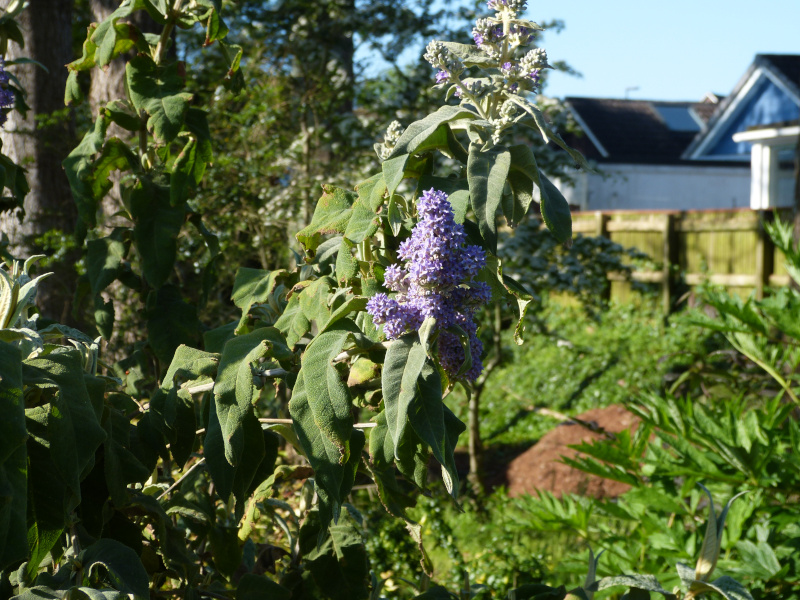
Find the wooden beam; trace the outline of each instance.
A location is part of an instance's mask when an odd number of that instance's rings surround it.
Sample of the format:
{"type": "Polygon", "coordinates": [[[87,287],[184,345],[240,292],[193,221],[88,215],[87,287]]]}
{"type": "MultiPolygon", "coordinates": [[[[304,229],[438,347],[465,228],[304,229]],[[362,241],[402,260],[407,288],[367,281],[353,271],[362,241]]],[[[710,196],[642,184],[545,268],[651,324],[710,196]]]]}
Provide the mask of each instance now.
{"type": "Polygon", "coordinates": [[[699,285],[709,280],[711,283],[728,287],[756,287],[757,281],[755,274],[719,274],[697,273],[687,273],[683,276],[688,285],[699,285]]]}
{"type": "MultiPolygon", "coordinates": [[[[663,229],[663,219],[657,220],[639,221],[609,220],[606,225],[606,230],[609,232],[661,232],[663,229]]],[[[669,216],[673,215],[665,215],[669,216]]]]}
{"type": "Polygon", "coordinates": [[[756,220],[742,220],[738,219],[734,221],[725,221],[721,220],[713,221],[683,221],[676,224],[676,230],[680,232],[712,232],[735,231],[757,231],[760,223],[756,220]]]}

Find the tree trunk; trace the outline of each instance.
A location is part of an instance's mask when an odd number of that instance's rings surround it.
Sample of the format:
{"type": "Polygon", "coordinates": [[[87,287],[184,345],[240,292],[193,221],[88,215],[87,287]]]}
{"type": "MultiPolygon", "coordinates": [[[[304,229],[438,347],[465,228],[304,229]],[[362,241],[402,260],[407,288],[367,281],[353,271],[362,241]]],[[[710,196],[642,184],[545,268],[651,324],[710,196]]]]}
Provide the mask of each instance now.
{"type": "MultiPolygon", "coordinates": [[[[39,238],[48,231],[59,230],[69,237],[72,233],[77,213],[61,162],[74,145],[74,127],[71,117],[64,107],[64,93],[67,75],[64,65],[70,59],[72,51],[72,0],[30,0],[30,4],[17,19],[25,41],[24,49],[10,43],[6,59],[29,57],[43,64],[47,70],[32,64],[13,65],[9,69],[20,81],[26,92],[26,100],[30,109],[26,118],[12,110],[1,136],[4,152],[16,163],[26,167],[30,191],[24,201],[25,218],[18,212],[0,215],[0,231],[8,235],[10,242],[9,250],[15,257],[23,259],[33,254],[43,253],[43,244],[39,238]]],[[[61,257],[62,262],[40,290],[38,305],[43,315],[63,322],[68,320],[76,276],[73,252],[61,257]]]]}
{"type": "MultiPolygon", "coordinates": [[[[96,116],[99,108],[106,106],[111,100],[126,99],[125,82],[125,72],[126,62],[130,57],[120,56],[112,60],[104,69],[92,69],[91,74],[91,81],[88,99],[92,115],[96,116]]],[[[127,222],[121,217],[115,220],[112,216],[122,208],[119,186],[120,174],[115,171],[110,176],[113,185],[112,189],[101,202],[101,217],[98,224],[110,229],[116,226],[126,226],[127,222]]],[[[89,0],[93,21],[100,23],[119,7],[121,0],[89,0]]],[[[123,20],[134,24],[144,33],[161,33],[161,27],[153,21],[145,11],[138,11],[123,20]]],[[[131,134],[112,122],[107,133],[108,137],[118,136],[125,141],[131,134]]],[[[174,52],[174,43],[170,51],[174,52]]]]}

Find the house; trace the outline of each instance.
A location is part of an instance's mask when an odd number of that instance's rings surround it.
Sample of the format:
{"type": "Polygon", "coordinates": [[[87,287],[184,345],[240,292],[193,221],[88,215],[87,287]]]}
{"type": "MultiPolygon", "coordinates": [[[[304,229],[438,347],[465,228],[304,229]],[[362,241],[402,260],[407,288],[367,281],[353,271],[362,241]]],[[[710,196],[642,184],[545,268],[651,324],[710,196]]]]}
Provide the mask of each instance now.
{"type": "Polygon", "coordinates": [[[583,210],[646,209],[671,209],[675,210],[749,208],[759,209],[792,204],[793,194],[792,158],[800,130],[800,55],[758,55],[729,96],[723,98],[710,94],[698,102],[675,102],[567,97],[564,103],[584,134],[569,141],[597,164],[600,174],[578,173],[572,185],[564,185],[562,190],[569,201],[583,210]]]}

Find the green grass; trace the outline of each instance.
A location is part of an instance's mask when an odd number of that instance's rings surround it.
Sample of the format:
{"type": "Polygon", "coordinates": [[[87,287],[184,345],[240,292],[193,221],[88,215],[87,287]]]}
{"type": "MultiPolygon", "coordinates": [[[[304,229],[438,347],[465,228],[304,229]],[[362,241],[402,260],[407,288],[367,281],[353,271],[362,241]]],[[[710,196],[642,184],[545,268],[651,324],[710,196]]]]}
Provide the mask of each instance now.
{"type": "MultiPolygon", "coordinates": [[[[696,355],[718,345],[719,341],[707,332],[689,324],[683,315],[673,315],[667,322],[657,310],[623,305],[614,305],[596,321],[587,318],[579,307],[551,305],[543,316],[549,335],[528,333],[522,346],[515,346],[509,337],[507,342],[513,357],[492,374],[481,400],[481,432],[485,445],[509,445],[532,444],[556,424],[552,419],[536,413],[534,407],[546,407],[572,416],[590,409],[629,401],[642,391],[661,388],[666,373],[685,367],[696,355]]],[[[461,417],[465,417],[465,400],[456,396],[449,404],[457,407],[461,417]]]]}

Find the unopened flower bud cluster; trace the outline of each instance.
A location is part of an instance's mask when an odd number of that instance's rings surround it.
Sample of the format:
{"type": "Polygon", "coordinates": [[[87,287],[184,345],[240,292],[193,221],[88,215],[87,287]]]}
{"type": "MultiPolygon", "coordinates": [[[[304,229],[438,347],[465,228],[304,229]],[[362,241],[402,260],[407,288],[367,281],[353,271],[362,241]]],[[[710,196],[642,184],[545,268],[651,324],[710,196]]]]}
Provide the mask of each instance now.
{"type": "Polygon", "coordinates": [[[486,74],[482,81],[478,78],[467,78],[462,81],[459,76],[465,69],[461,60],[439,41],[433,41],[428,45],[425,57],[433,67],[439,69],[435,77],[437,86],[451,86],[450,90],[459,98],[477,107],[481,116],[490,122],[493,143],[498,144],[502,135],[511,125],[520,112],[517,106],[507,102],[508,98],[528,92],[538,93],[542,69],[549,67],[545,49],[536,48],[524,53],[524,48],[529,45],[538,26],[517,18],[517,14],[527,8],[524,0],[489,0],[487,7],[497,13],[494,17],[477,19],[472,32],[473,39],[477,48],[492,61],[487,64],[482,62],[481,66],[486,74]]]}
{"type": "Polygon", "coordinates": [[[527,5],[527,0],[488,0],[487,6],[490,10],[494,10],[500,13],[505,10],[515,14],[524,11],[527,5]]]}
{"type": "Polygon", "coordinates": [[[385,270],[384,285],[395,294],[378,293],[368,301],[367,310],[376,325],[382,325],[387,339],[395,339],[406,333],[419,329],[425,320],[432,317],[436,320],[435,329],[439,331],[438,342],[439,363],[451,379],[462,378],[473,382],[482,372],[481,354],[483,346],[478,338],[474,314],[482,306],[489,302],[491,295],[488,285],[473,280],[485,263],[485,254],[481,247],[466,244],[466,234],[463,226],[455,222],[452,208],[443,192],[430,189],[422,194],[418,203],[419,220],[410,237],[399,246],[398,255],[404,264],[390,266],[385,270]],[[458,372],[465,360],[465,354],[458,335],[447,329],[458,325],[468,336],[472,361],[471,368],[459,376],[458,372]]]}
{"type": "Polygon", "coordinates": [[[458,76],[464,71],[464,66],[460,59],[456,56],[446,47],[441,42],[433,40],[428,44],[424,58],[435,68],[440,69],[436,75],[436,83],[441,84],[450,81],[457,80],[458,76]]]}
{"type": "Polygon", "coordinates": [[[378,145],[379,147],[379,156],[381,160],[386,160],[390,156],[402,134],[404,129],[399,121],[393,120],[388,127],[385,133],[383,143],[378,145]]]}

